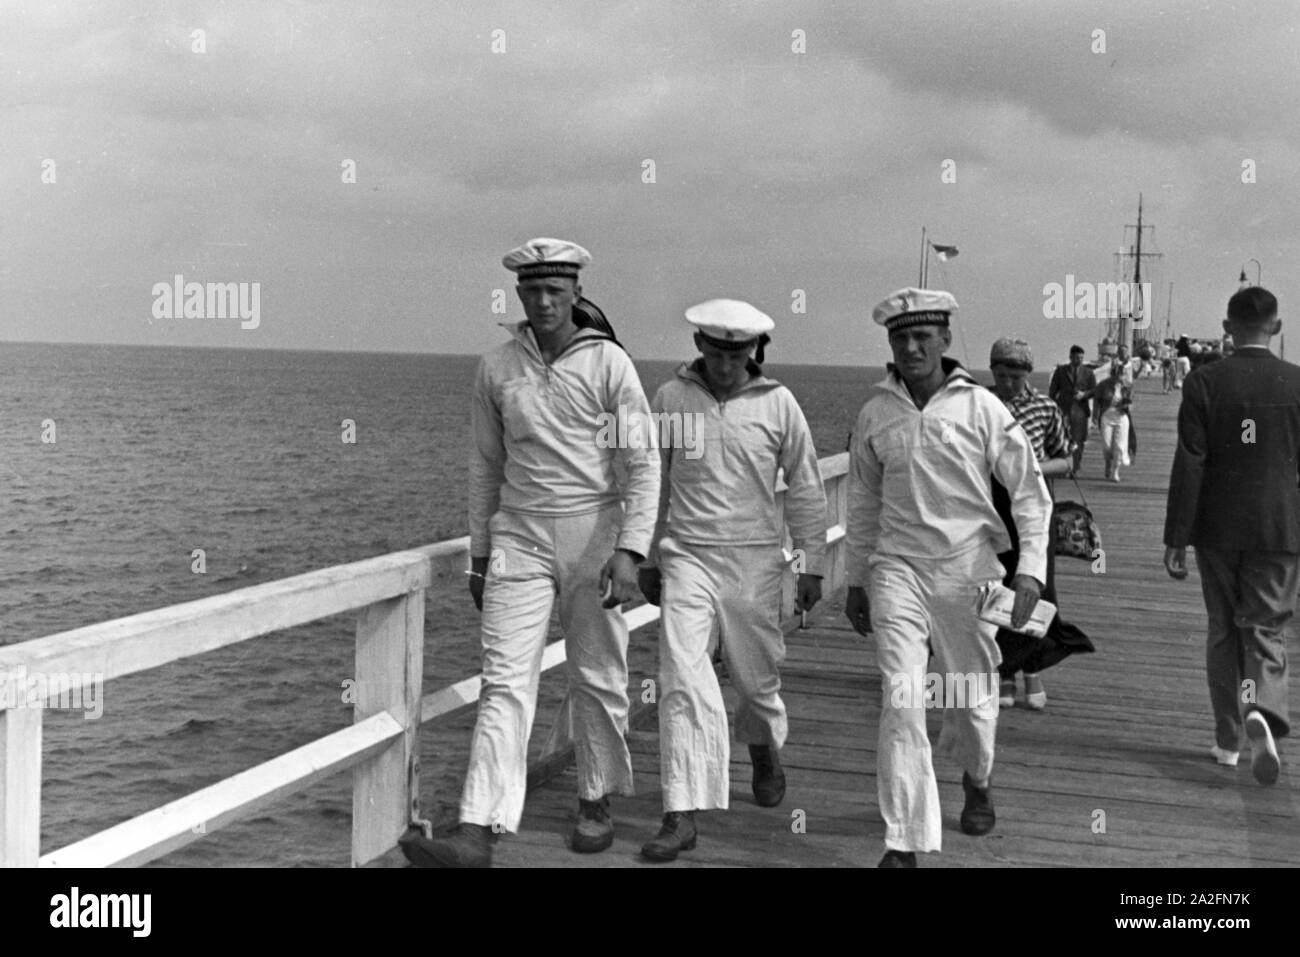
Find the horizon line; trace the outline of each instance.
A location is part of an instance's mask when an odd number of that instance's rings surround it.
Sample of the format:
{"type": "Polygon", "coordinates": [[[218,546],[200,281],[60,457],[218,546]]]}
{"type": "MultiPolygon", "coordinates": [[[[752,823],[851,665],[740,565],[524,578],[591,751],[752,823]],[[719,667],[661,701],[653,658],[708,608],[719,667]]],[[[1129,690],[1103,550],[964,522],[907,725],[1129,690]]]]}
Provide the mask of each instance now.
{"type": "MultiPolygon", "coordinates": [[[[271,346],[179,345],[175,344],[29,340],[17,339],[0,339],[0,345],[84,346],[107,348],[129,348],[297,353],[351,355],[382,355],[480,358],[487,353],[475,353],[348,349],[329,349],[271,346]]],[[[832,368],[884,368],[884,365],[870,365],[855,363],[801,362],[785,361],[766,361],[763,366],[812,366],[832,368]]],[[[679,356],[664,358],[647,356],[633,357],[633,361],[670,362],[690,361],[679,356]]]]}

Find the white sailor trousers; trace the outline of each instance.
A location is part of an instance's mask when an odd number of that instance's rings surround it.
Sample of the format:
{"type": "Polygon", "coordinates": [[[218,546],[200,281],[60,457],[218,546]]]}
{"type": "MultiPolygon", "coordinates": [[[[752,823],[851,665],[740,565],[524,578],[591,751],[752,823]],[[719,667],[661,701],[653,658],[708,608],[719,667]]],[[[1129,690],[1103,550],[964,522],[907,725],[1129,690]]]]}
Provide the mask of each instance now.
{"type": "Polygon", "coordinates": [[[1129,453],[1129,418],[1124,412],[1116,409],[1106,409],[1099,418],[1104,451],[1109,461],[1116,467],[1128,467],[1131,463],[1129,453]]]}
{"type": "Polygon", "coordinates": [[[925,696],[912,693],[935,673],[947,688],[950,681],[978,691],[955,707],[944,707],[939,743],[976,782],[985,780],[992,771],[999,704],[997,668],[1001,661],[995,626],[979,621],[974,608],[979,587],[992,580],[1000,580],[1004,572],[991,545],[983,544],[964,553],[937,560],[876,554],[869,561],[869,597],[882,686],[877,779],[880,810],[886,826],[885,848],[918,852],[938,851],[941,846],[942,817],[927,728],[925,696]]]}
{"type": "Polygon", "coordinates": [[[525,800],[528,744],[536,709],[541,662],[553,604],[558,593],[560,624],[566,645],[569,711],[571,718],[580,798],[594,801],[610,793],[633,794],[631,759],[625,738],[628,716],[627,627],[620,610],[601,608],[599,572],[613,551],[623,515],[621,506],[615,505],[595,513],[556,517],[497,512],[490,521],[492,553],[484,589],[482,616],[482,659],[483,683],[460,811],[461,822],[517,831],[525,800]]]}
{"type": "Polygon", "coordinates": [[[726,708],[712,661],[712,638],[717,635],[730,680],[739,697],[734,727],[738,741],[781,748],[787,737],[787,714],[781,698],[779,668],[785,657],[784,637],[780,625],[780,589],[785,559],[779,545],[702,545],[680,542],[669,536],[660,542],[661,598],[659,715],[661,746],[661,774],[665,812],[728,808],[730,750],[726,708]]]}

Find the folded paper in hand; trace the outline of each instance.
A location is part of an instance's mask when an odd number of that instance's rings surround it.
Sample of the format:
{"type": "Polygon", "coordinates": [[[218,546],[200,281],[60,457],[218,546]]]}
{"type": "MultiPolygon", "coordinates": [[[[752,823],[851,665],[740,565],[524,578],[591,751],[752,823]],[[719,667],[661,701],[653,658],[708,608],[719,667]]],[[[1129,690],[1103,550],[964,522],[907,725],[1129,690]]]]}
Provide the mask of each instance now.
{"type": "Polygon", "coordinates": [[[1011,628],[1011,619],[1015,601],[1015,592],[995,581],[980,587],[976,603],[976,613],[980,620],[1014,631],[1034,637],[1043,638],[1057,612],[1056,605],[1040,599],[1036,604],[1027,623],[1020,629],[1011,628]]]}

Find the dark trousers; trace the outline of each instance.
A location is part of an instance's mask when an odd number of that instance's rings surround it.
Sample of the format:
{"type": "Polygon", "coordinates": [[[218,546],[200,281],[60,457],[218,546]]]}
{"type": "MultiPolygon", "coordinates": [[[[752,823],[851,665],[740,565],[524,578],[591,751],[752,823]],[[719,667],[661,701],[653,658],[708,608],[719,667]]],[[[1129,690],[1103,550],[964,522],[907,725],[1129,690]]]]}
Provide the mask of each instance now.
{"type": "Polygon", "coordinates": [[[1084,447],[1088,438],[1089,416],[1088,412],[1082,404],[1076,402],[1072,407],[1068,416],[1068,422],[1071,440],[1074,444],[1073,461],[1074,470],[1078,471],[1081,467],[1084,447]]]}
{"type": "Polygon", "coordinates": [[[1198,546],[1195,551],[1208,618],[1207,675],[1218,747],[1233,751],[1241,751],[1245,714],[1258,709],[1267,720],[1274,736],[1279,738],[1289,733],[1286,639],[1285,630],[1294,613],[1300,572],[1300,554],[1230,551],[1198,546]]]}

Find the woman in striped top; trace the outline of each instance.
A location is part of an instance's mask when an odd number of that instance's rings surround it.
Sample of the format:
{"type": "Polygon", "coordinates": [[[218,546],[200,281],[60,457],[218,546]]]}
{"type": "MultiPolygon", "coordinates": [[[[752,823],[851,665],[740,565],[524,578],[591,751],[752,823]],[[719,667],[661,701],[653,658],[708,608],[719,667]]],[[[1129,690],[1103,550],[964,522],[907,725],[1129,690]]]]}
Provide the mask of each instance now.
{"type": "MultiPolygon", "coordinates": [[[[1051,492],[1053,478],[1070,472],[1072,447],[1060,408],[1053,400],[1035,391],[1028,381],[1033,366],[1031,349],[1025,340],[1004,338],[994,343],[990,357],[990,367],[994,380],[993,390],[1028,434],[1042,473],[1051,492]]],[[[997,637],[1004,661],[1000,667],[1000,702],[1003,707],[1014,706],[1016,689],[1015,674],[1021,670],[1024,675],[1026,706],[1038,711],[1046,706],[1046,694],[1039,672],[1076,651],[1093,651],[1092,645],[1080,630],[1062,622],[1058,613],[1043,641],[1000,628],[997,637]]],[[[1015,570],[1018,559],[1017,537],[1008,494],[994,481],[994,502],[1011,536],[1013,550],[999,556],[1009,574],[1015,570]]],[[[1054,581],[1055,522],[1049,529],[1046,579],[1041,598],[1057,604],[1054,581]]]]}

